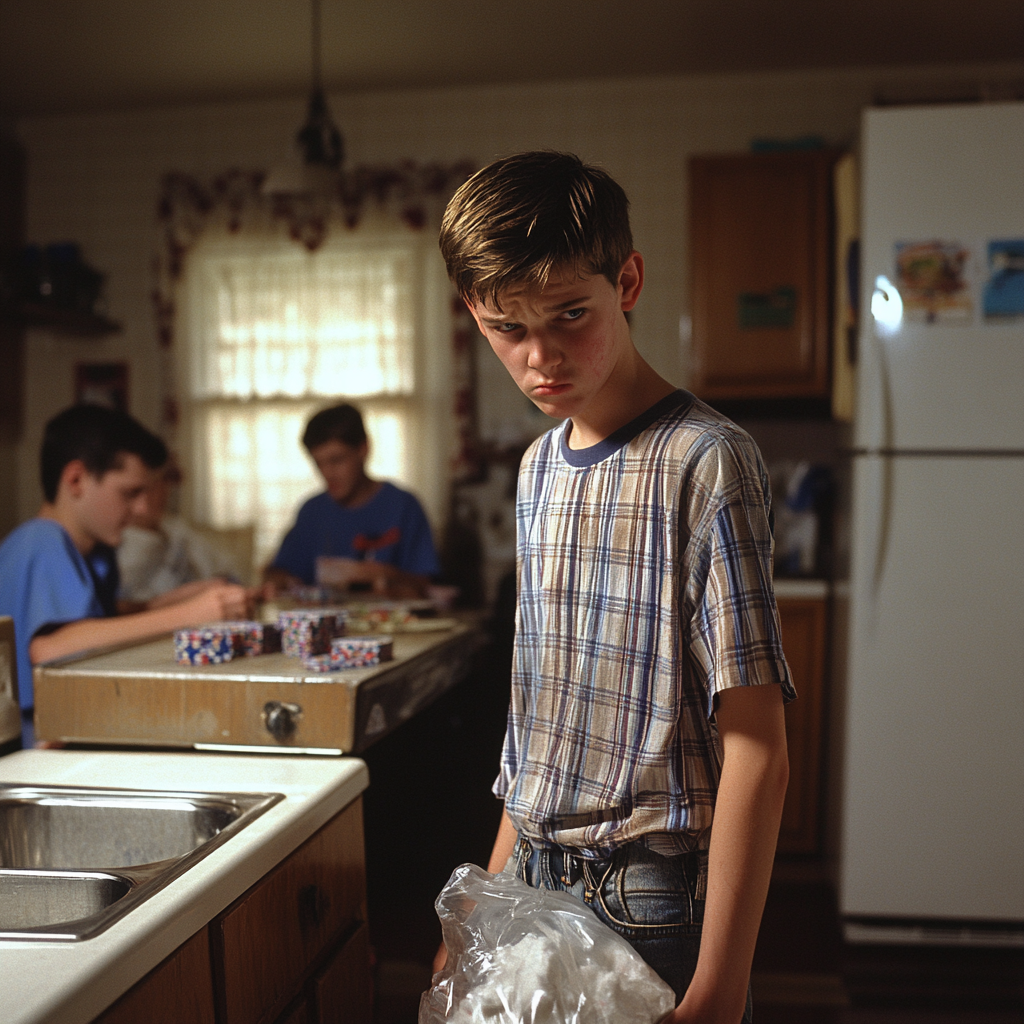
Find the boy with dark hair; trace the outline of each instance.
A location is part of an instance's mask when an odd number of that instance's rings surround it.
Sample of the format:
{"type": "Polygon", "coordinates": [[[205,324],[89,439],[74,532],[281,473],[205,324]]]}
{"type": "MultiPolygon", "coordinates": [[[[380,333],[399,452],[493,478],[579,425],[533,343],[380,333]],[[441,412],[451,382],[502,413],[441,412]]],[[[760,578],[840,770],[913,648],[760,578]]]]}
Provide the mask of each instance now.
{"type": "Polygon", "coordinates": [[[319,411],[308,423],[301,440],[328,486],[326,491],[306,501],[264,576],[274,586],[336,582],[372,589],[376,594],[392,597],[423,597],[439,567],[427,519],[416,497],[390,483],[371,479],[365,470],[370,445],[359,409],[345,403],[319,411]]]}
{"type": "Polygon", "coordinates": [[[38,515],[12,531],[0,546],[0,613],[14,618],[21,706],[28,711],[33,706],[32,665],[92,648],[129,641],[191,625],[246,616],[250,595],[241,587],[210,580],[188,585],[160,596],[134,614],[118,614],[118,576],[115,549],[131,513],[140,509],[152,474],[168,460],[163,442],[126,414],[95,405],[72,406],[49,421],[45,429],[40,458],[44,500],[38,515]]]}
{"type": "Polygon", "coordinates": [[[739,427],[659,376],[634,347],[626,319],[643,289],[644,262],[632,244],[625,193],[606,173],[564,153],[523,153],[484,167],[457,192],[445,213],[439,242],[450,274],[481,330],[522,391],[546,414],[566,421],[537,440],[521,461],[517,505],[517,629],[508,728],[495,792],[505,807],[488,870],[500,871],[512,856],[517,874],[533,886],[563,889],[585,901],[672,985],[680,1001],[670,1021],[749,1021],[749,972],[771,871],[788,774],[782,703],[795,696],[782,649],[773,589],[769,482],[755,444],[739,427]]]}

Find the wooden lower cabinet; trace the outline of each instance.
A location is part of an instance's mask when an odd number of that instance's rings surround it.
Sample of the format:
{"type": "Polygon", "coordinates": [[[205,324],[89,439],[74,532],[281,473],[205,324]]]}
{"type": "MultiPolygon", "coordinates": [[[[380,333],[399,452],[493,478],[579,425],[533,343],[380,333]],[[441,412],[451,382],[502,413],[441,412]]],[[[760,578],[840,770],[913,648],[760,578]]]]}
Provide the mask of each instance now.
{"type": "Polygon", "coordinates": [[[97,1024],[138,1024],[144,1020],[147,1024],[215,1024],[214,997],[207,929],[203,929],[186,942],[96,1019],[97,1024]]]}
{"type": "Polygon", "coordinates": [[[96,1024],[127,1024],[139,1021],[173,1024],[371,1024],[371,969],[366,914],[364,841],[361,799],[355,800],[99,1017],[96,1024]]]}
{"type": "Polygon", "coordinates": [[[274,1020],[295,995],[296,979],[305,978],[329,946],[366,920],[364,847],[360,799],[338,815],[210,925],[215,977],[223,999],[221,1024],[254,1024],[274,1020]]]}
{"type": "Polygon", "coordinates": [[[274,1024],[309,1024],[309,1006],[304,996],[296,1000],[277,1020],[274,1024]]]}
{"type": "Polygon", "coordinates": [[[372,989],[370,973],[366,968],[369,958],[369,935],[368,928],[364,923],[348,941],[337,950],[320,973],[312,981],[311,986],[314,997],[315,1024],[354,1024],[370,1021],[372,1010],[372,989]]]}
{"type": "Polygon", "coordinates": [[[799,698],[786,707],[786,730],[790,764],[790,775],[777,848],[779,853],[812,855],[821,852],[822,739],[827,627],[827,601],[823,598],[791,598],[778,598],[784,650],[799,698]]]}

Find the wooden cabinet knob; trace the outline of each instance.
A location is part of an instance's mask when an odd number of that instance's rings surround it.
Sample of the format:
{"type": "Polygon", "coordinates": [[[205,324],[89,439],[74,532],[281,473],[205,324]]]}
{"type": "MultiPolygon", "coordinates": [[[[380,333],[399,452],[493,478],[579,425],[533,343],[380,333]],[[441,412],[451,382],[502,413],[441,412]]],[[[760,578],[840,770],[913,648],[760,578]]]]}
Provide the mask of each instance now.
{"type": "Polygon", "coordinates": [[[304,932],[320,926],[327,916],[331,903],[329,895],[316,884],[310,884],[299,890],[298,897],[298,906],[300,925],[304,932]]]}

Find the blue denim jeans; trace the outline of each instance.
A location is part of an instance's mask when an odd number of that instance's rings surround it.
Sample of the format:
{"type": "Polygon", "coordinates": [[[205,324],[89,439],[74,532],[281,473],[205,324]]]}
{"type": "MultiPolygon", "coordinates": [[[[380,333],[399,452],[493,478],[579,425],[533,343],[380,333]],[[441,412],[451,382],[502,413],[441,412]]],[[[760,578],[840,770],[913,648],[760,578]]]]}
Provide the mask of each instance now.
{"type": "MultiPolygon", "coordinates": [[[[683,996],[693,976],[698,958],[704,910],[705,880],[702,876],[701,853],[667,857],[653,852],[640,843],[628,844],[606,859],[588,860],[560,847],[535,848],[524,838],[517,840],[514,856],[516,875],[534,888],[566,891],[591,907],[598,918],[626,939],[655,972],[673,988],[678,1002],[683,996]]],[[[750,1024],[753,1015],[749,990],[743,1024],[750,1024]]]]}

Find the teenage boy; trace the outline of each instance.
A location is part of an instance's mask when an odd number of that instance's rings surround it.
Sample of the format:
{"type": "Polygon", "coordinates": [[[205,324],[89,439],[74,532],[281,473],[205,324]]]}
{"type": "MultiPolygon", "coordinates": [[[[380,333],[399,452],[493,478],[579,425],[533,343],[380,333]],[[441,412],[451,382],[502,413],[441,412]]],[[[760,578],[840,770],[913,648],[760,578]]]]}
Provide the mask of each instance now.
{"type": "Polygon", "coordinates": [[[505,807],[488,870],[500,871],[511,856],[518,875],[534,886],[563,889],[586,901],[670,983],[680,1001],[670,1021],[749,1021],[749,973],[771,870],[788,776],[783,703],[795,696],[784,657],[773,591],[769,483],[756,446],[736,425],[658,375],[633,346],[625,315],[637,303],[644,281],[644,260],[633,248],[625,193],[606,173],[561,153],[524,153],[478,171],[451,199],[439,242],[450,276],[497,355],[522,391],[547,415],[565,420],[535,442],[523,458],[517,487],[518,613],[509,723],[495,792],[505,807]]]}
{"type": "Polygon", "coordinates": [[[393,597],[423,597],[439,568],[429,524],[416,497],[392,484],[370,478],[366,471],[369,443],[360,411],[347,403],[321,410],[309,421],[301,440],[325,482],[326,490],[305,502],[264,576],[273,586],[337,582],[371,589],[375,594],[393,597]]]}
{"type": "Polygon", "coordinates": [[[140,513],[134,513],[125,528],[116,554],[120,580],[119,594],[122,604],[143,605],[185,584],[204,580],[239,581],[238,567],[228,553],[209,542],[180,516],[167,511],[172,492],[182,479],[181,471],[173,459],[168,459],[164,466],[153,474],[145,495],[145,509],[140,513]]]}
{"type": "Polygon", "coordinates": [[[130,515],[142,513],[152,473],[167,461],[167,451],[162,441],[128,416],[99,406],[76,405],[55,416],[46,426],[41,451],[41,471],[44,501],[37,516],[14,529],[0,546],[0,613],[14,618],[20,701],[27,714],[33,706],[32,665],[92,648],[129,641],[191,625],[245,617],[250,609],[249,593],[241,587],[217,581],[188,584],[151,601],[139,612],[118,615],[118,577],[115,549],[130,515]]]}

